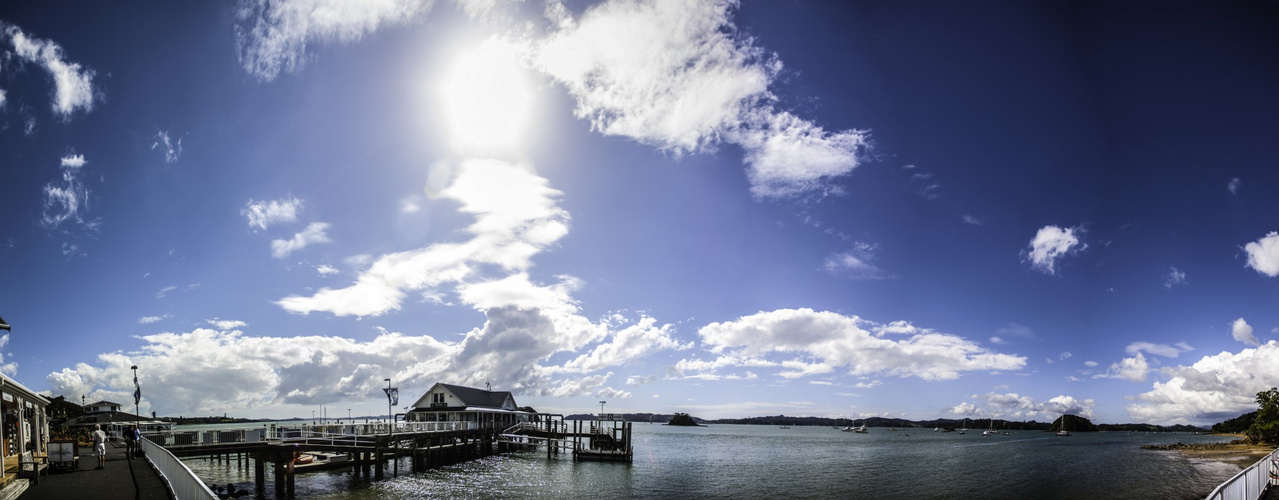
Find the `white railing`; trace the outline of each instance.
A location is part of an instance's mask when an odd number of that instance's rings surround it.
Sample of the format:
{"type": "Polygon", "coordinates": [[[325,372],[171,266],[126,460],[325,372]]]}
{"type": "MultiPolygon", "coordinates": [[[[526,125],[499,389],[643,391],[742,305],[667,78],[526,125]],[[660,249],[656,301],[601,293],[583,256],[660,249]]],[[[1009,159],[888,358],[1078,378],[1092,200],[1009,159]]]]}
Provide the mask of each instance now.
{"type": "MultiPolygon", "coordinates": [[[[173,448],[207,445],[262,442],[294,442],[336,444],[356,444],[360,438],[388,434],[392,428],[386,423],[371,424],[313,425],[286,426],[276,425],[238,429],[230,428],[189,431],[177,430],[145,433],[145,437],[162,446],[173,448]]],[[[447,421],[443,422],[395,422],[394,433],[449,431],[478,429],[480,423],[471,421],[447,421]]]]}
{"type": "Polygon", "coordinates": [[[1279,485],[1279,448],[1268,455],[1220,485],[1209,494],[1206,500],[1256,500],[1262,498],[1266,491],[1268,485],[1279,485]]]}
{"type": "Polygon", "coordinates": [[[162,477],[166,480],[175,500],[216,500],[220,498],[211,490],[185,465],[164,448],[145,437],[141,440],[141,447],[148,461],[152,463],[162,477]]]}

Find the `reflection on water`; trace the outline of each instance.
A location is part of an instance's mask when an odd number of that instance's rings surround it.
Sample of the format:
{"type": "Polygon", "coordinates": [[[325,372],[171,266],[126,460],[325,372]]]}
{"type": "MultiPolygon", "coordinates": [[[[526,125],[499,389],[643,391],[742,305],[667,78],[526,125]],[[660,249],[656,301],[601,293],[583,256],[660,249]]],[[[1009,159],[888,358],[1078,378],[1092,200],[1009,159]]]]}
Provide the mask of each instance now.
{"type": "MultiPolygon", "coordinates": [[[[869,434],[844,433],[827,427],[796,427],[785,431],[776,427],[721,425],[693,428],[635,424],[635,456],[633,464],[573,462],[567,455],[548,461],[544,452],[508,453],[411,475],[408,459],[400,459],[400,476],[377,482],[349,469],[298,474],[295,484],[298,498],[335,499],[469,498],[762,498],[791,497],[820,498],[973,498],[996,499],[1047,498],[1200,498],[1240,470],[1235,466],[1185,458],[1181,453],[1141,450],[1140,444],[1179,442],[1217,442],[1227,438],[1184,434],[1080,433],[1070,437],[1056,437],[1044,432],[1019,431],[1007,436],[984,437],[977,434],[935,433],[928,429],[912,429],[894,432],[874,427],[869,434]]],[[[186,463],[209,484],[235,483],[238,488],[253,488],[252,471],[231,463],[192,458],[186,463]]],[[[274,498],[272,470],[267,466],[267,487],[262,498],[274,498]]]]}

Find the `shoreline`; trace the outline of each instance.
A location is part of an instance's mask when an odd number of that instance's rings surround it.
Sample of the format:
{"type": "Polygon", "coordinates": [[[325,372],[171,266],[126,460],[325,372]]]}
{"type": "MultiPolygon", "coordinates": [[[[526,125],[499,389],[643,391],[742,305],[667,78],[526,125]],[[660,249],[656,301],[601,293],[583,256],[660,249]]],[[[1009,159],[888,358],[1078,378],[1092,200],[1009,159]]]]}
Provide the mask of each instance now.
{"type": "MultiPolygon", "coordinates": [[[[1160,445],[1142,445],[1143,449],[1162,451],[1176,451],[1191,458],[1230,464],[1243,469],[1256,463],[1271,453],[1276,448],[1266,445],[1259,445],[1247,444],[1241,438],[1233,441],[1222,443],[1212,443],[1190,444],[1180,443],[1160,445]]],[[[1235,434],[1223,434],[1229,436],[1243,436],[1235,434]]]]}

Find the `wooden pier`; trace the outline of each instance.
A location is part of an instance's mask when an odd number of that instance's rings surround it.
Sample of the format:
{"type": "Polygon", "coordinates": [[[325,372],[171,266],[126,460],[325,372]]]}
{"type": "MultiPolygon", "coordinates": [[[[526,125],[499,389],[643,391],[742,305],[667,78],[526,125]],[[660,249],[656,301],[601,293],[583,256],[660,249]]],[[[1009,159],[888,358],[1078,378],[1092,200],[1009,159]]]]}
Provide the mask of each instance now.
{"type": "Polygon", "coordinates": [[[631,462],[633,455],[633,450],[631,436],[632,424],[623,420],[620,416],[608,415],[601,415],[594,420],[573,420],[571,425],[558,414],[538,414],[542,418],[538,421],[523,424],[500,434],[499,438],[509,443],[540,446],[546,446],[548,459],[558,455],[560,451],[571,452],[575,461],[604,461],[631,462]]]}
{"type": "Polygon", "coordinates": [[[532,421],[501,429],[489,422],[455,422],[399,423],[393,430],[385,425],[305,426],[294,427],[272,426],[245,429],[150,433],[146,437],[171,452],[176,457],[204,457],[219,462],[233,463],[245,471],[252,470],[257,492],[265,491],[266,467],[272,467],[276,498],[293,498],[295,489],[295,473],[308,470],[297,461],[304,454],[319,452],[335,458],[333,467],[351,467],[367,477],[383,480],[389,460],[393,477],[399,474],[400,457],[410,457],[411,471],[417,472],[509,451],[545,446],[548,460],[569,452],[577,460],[630,462],[633,453],[631,445],[631,424],[620,419],[575,420],[570,424],[557,414],[535,414],[532,421]]]}

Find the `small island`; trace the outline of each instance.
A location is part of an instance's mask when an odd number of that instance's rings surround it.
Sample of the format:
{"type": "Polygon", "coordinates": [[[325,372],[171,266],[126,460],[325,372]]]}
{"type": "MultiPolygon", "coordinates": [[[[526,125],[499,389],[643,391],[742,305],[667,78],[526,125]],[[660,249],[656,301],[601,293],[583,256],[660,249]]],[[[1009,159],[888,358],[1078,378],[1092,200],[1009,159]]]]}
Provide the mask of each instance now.
{"type": "Polygon", "coordinates": [[[675,413],[668,423],[665,425],[680,426],[700,426],[688,413],[675,413]]]}

